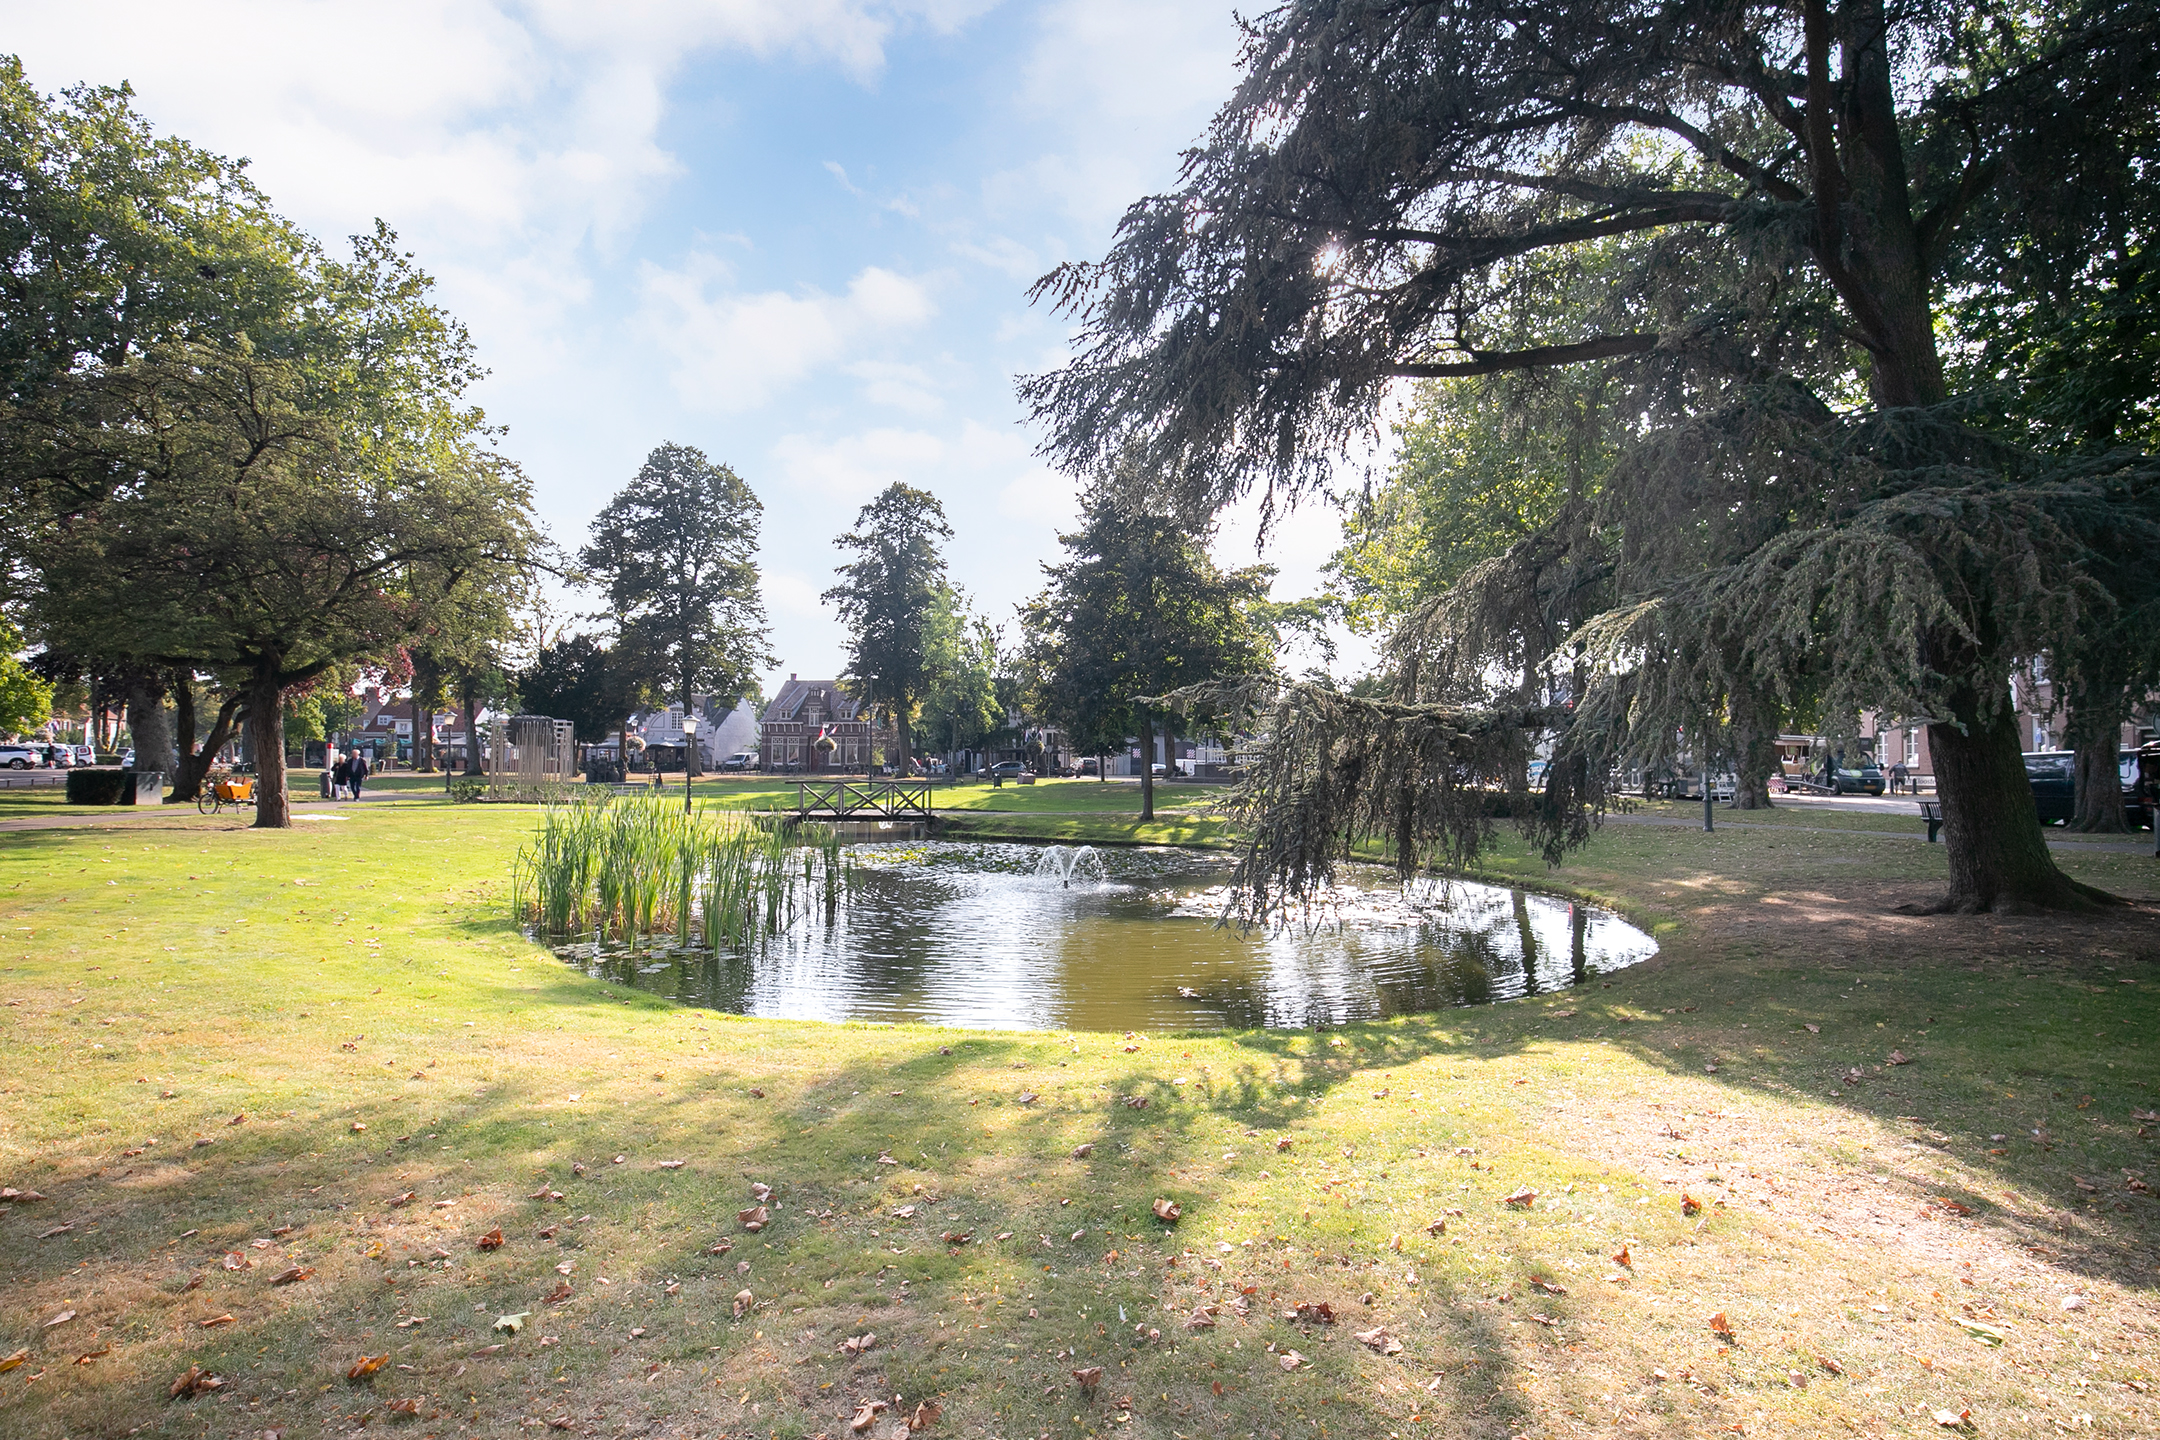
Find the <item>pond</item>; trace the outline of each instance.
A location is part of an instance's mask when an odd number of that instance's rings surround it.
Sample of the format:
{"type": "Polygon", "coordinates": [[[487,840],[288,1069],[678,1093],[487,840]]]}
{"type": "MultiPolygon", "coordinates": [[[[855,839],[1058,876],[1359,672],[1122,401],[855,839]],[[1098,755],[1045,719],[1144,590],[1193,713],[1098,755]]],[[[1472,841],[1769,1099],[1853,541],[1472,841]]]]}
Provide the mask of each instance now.
{"type": "Polygon", "coordinates": [[[968,1027],[1116,1031],[1302,1027],[1441,1010],[1555,991],[1648,958],[1658,949],[1651,938],[1615,915],[1529,892],[1461,881],[1419,881],[1406,888],[1380,867],[1345,868],[1335,893],[1297,924],[1266,930],[1219,926],[1229,872],[1223,856],[1167,849],[1104,849],[932,841],[854,846],[843,851],[835,904],[809,906],[789,927],[750,953],[720,957],[663,940],[639,945],[589,942],[557,946],[556,954],[589,973],[687,1004],[749,1015],[834,1021],[916,1022],[968,1027]]]}

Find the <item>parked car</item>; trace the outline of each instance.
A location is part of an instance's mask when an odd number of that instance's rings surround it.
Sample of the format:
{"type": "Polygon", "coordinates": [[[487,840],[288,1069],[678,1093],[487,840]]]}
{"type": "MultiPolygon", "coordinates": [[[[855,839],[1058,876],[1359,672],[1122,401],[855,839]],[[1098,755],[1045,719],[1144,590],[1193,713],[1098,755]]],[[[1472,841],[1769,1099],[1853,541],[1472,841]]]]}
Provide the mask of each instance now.
{"type": "Polygon", "coordinates": [[[51,745],[43,748],[41,764],[48,765],[58,768],[71,768],[75,763],[73,747],[65,745],[51,745]]]}
{"type": "Polygon", "coordinates": [[[724,772],[742,772],[756,769],[757,757],[753,752],[740,752],[728,756],[721,762],[719,769],[724,772]]]}
{"type": "Polygon", "coordinates": [[[1156,763],[1151,766],[1151,775],[1155,778],[1160,779],[1165,777],[1167,772],[1166,766],[1161,763],[1156,763]]]}
{"type": "Polygon", "coordinates": [[[71,747],[73,763],[78,766],[89,766],[95,764],[95,753],[90,745],[76,745],[71,747]]]}
{"type": "Polygon", "coordinates": [[[1869,763],[1856,767],[1840,767],[1833,772],[1831,788],[1836,795],[1864,793],[1877,796],[1885,794],[1886,784],[1884,773],[1879,766],[1869,763]]]}
{"type": "Polygon", "coordinates": [[[16,744],[0,744],[0,766],[13,769],[25,769],[37,767],[44,763],[40,752],[26,745],[16,744]]]}
{"type": "MultiPolygon", "coordinates": [[[[2031,752],[2023,757],[2041,823],[2068,823],[2075,816],[2075,753],[2068,751],[2031,752]]],[[[2138,777],[2138,759],[2136,750],[2123,750],[2119,757],[2119,772],[2128,823],[2135,828],[2147,824],[2146,807],[2137,793],[2138,777]]]]}
{"type": "Polygon", "coordinates": [[[122,767],[131,770],[135,767],[136,759],[136,751],[132,746],[121,752],[120,761],[122,767]]]}
{"type": "Polygon", "coordinates": [[[1019,761],[1004,761],[992,765],[987,772],[991,777],[1001,779],[1015,779],[1028,772],[1026,765],[1019,761]]]}

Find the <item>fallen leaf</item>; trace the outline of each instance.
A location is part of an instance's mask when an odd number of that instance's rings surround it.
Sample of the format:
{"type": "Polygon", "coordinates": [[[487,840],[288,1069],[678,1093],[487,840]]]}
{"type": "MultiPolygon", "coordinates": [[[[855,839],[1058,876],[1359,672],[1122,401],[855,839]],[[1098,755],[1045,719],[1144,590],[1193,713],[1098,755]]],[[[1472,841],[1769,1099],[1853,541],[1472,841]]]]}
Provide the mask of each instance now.
{"type": "Polygon", "coordinates": [[[773,1193],[772,1187],[763,1182],[753,1182],[749,1188],[753,1199],[757,1203],[762,1204],[770,1200],[773,1193]]]}
{"type": "Polygon", "coordinates": [[[224,1269],[235,1271],[251,1267],[252,1263],[242,1252],[226,1252],[221,1263],[224,1269]]]}
{"type": "Polygon", "coordinates": [[[1733,1332],[1731,1326],[1725,1313],[1721,1311],[1709,1316],[1708,1327],[1712,1333],[1728,1340],[1732,1340],[1733,1332]]]}
{"type": "Polygon", "coordinates": [[[910,1432],[920,1431],[928,1428],[938,1420],[942,1413],[942,1407],[932,1401],[924,1401],[919,1403],[908,1418],[907,1425],[910,1432]]]}
{"type": "Polygon", "coordinates": [[[70,1309],[58,1313],[43,1322],[41,1328],[50,1329],[76,1318],[77,1311],[70,1309]]]}
{"type": "Polygon", "coordinates": [[[1331,1305],[1323,1300],[1316,1302],[1299,1302],[1293,1311],[1286,1312],[1285,1318],[1313,1323],[1333,1324],[1336,1318],[1331,1305]]]}
{"type": "Polygon", "coordinates": [[[1902,1051],[1894,1049],[1888,1057],[1888,1063],[1893,1066],[1901,1066],[1912,1063],[1911,1057],[1904,1055],[1902,1051]]]}
{"type": "Polygon", "coordinates": [[[732,1303],[733,1318],[739,1319],[755,1305],[755,1296],[749,1289],[741,1289],[735,1296],[732,1303]]]}
{"type": "Polygon", "coordinates": [[[1702,1203],[1689,1194],[1683,1193],[1680,1202],[1680,1208],[1683,1216],[1692,1216],[1700,1213],[1703,1208],[1702,1203]]]}
{"type": "Polygon", "coordinates": [[[387,1352],[379,1356],[370,1357],[363,1355],[346,1371],[346,1378],[350,1381],[358,1381],[372,1376],[387,1364],[389,1357],[387,1352]]]}
{"type": "Polygon", "coordinates": [[[306,1280],[316,1274],[313,1267],[294,1265],[274,1276],[270,1282],[273,1286],[282,1286],[306,1280]]]}
{"type": "Polygon", "coordinates": [[[413,1202],[417,1197],[416,1192],[408,1191],[391,1198],[388,1203],[389,1208],[401,1208],[413,1202]]]}
{"type": "Polygon", "coordinates": [[[1153,1203],[1151,1208],[1156,1217],[1166,1223],[1175,1224],[1181,1217],[1181,1206],[1175,1201],[1165,1198],[1158,1198],[1153,1203]]]}
{"type": "Polygon", "coordinates": [[[706,1253],[713,1256],[723,1255],[730,1252],[733,1247],[731,1240],[723,1239],[711,1246],[706,1253]]]}
{"type": "Polygon", "coordinates": [[[1092,1390],[1099,1384],[1103,1376],[1103,1369],[1099,1365],[1070,1371],[1074,1380],[1084,1389],[1092,1390]]]}
{"type": "Polygon", "coordinates": [[[1952,1428],[1965,1426],[1970,1421],[1970,1409],[1955,1412],[1939,1409],[1933,1412],[1934,1422],[1943,1427],[1952,1428]]]}
{"type": "Polygon", "coordinates": [[[1355,1332],[1355,1338],[1372,1350],[1387,1355],[1401,1354],[1404,1346],[1383,1327],[1377,1327],[1367,1331],[1355,1332]]]}
{"type": "Polygon", "coordinates": [[[1610,1259],[1615,1263],[1623,1267],[1631,1267],[1631,1259],[1628,1247],[1624,1244],[1621,1250],[1611,1255],[1610,1259]]]}
{"type": "Polygon", "coordinates": [[[1533,1286],[1549,1294],[1560,1296],[1565,1296],[1569,1292],[1564,1285],[1552,1281],[1542,1276],[1533,1276],[1530,1281],[1533,1286]]]}
{"type": "Polygon", "coordinates": [[[500,1316],[496,1319],[492,1328],[497,1331],[515,1335],[520,1332],[529,1316],[530,1312],[517,1312],[500,1316]]]}
{"type": "Polygon", "coordinates": [[[38,1237],[40,1240],[71,1232],[74,1228],[72,1223],[63,1223],[54,1226],[40,1233],[38,1237]]]}
{"type": "Polygon", "coordinates": [[[1299,1351],[1290,1350],[1281,1353],[1278,1357],[1280,1368],[1287,1372],[1294,1370],[1304,1363],[1305,1359],[1299,1351]]]}
{"type": "Polygon", "coordinates": [[[1032,1105],[1039,1099],[1039,1095],[1034,1092],[1028,1092],[1022,1094],[1018,1099],[1018,1103],[1024,1106],[1032,1105]]]}
{"type": "Polygon", "coordinates": [[[1195,1330],[1215,1327],[1216,1322],[1209,1310],[1203,1307],[1194,1310],[1184,1322],[1186,1328],[1195,1330]]]}
{"type": "Polygon", "coordinates": [[[574,1292],[571,1284],[566,1280],[558,1283],[543,1299],[543,1303],[551,1305],[557,1304],[570,1297],[574,1292]]]}
{"type": "Polygon", "coordinates": [[[1931,1198],[1930,1203],[1938,1207],[1960,1216],[1968,1216],[1973,1213],[1969,1207],[1954,1199],[1947,1197],[1938,1196],[1931,1198]]]}
{"type": "Polygon", "coordinates": [[[2086,1308],[2087,1302],[2084,1296],[2077,1294],[2072,1294],[2064,1297],[2060,1303],[2063,1310],[2068,1311],[2080,1311],[2086,1308]]]}
{"type": "Polygon", "coordinates": [[[200,1328],[213,1328],[228,1324],[236,1323],[235,1317],[228,1312],[196,1322],[200,1328]]]}
{"type": "Polygon", "coordinates": [[[14,1202],[27,1203],[45,1200],[46,1196],[34,1190],[24,1191],[9,1187],[0,1187],[0,1202],[14,1202]]]}
{"type": "Polygon", "coordinates": [[[552,1190],[547,1185],[542,1185],[539,1189],[528,1196],[529,1199],[541,1201],[558,1201],[564,1198],[562,1192],[552,1190]]]}
{"type": "Polygon", "coordinates": [[[170,1385],[169,1394],[174,1397],[191,1396],[222,1388],[226,1382],[223,1377],[204,1371],[201,1367],[192,1365],[170,1385]]]}
{"type": "Polygon", "coordinates": [[[351,1130],[355,1133],[365,1132],[368,1127],[366,1123],[357,1121],[351,1123],[351,1130]]]}
{"type": "Polygon", "coordinates": [[[99,1349],[78,1354],[72,1363],[76,1365],[86,1365],[97,1359],[109,1356],[112,1352],[112,1347],[109,1343],[99,1349]]]}
{"type": "Polygon", "coordinates": [[[687,1163],[683,1160],[676,1159],[657,1162],[656,1168],[667,1170],[676,1170],[682,1168],[687,1163]]]}
{"type": "Polygon", "coordinates": [[[1071,1158],[1078,1159],[1085,1159],[1091,1154],[1094,1147],[1092,1142],[1077,1145],[1071,1152],[1071,1158]]]}
{"type": "Polygon", "coordinates": [[[390,1400],[385,1407],[388,1412],[400,1414],[418,1415],[421,1401],[419,1397],[407,1397],[390,1400]]]}
{"type": "Polygon", "coordinates": [[[949,1231],[941,1233],[941,1240],[946,1244],[955,1246],[967,1244],[972,1238],[971,1232],[960,1232],[949,1231]]]}
{"type": "Polygon", "coordinates": [[[479,1237],[475,1242],[478,1249],[485,1251],[495,1250],[502,1247],[504,1243],[504,1237],[500,1228],[496,1228],[479,1237]]]}
{"type": "Polygon", "coordinates": [[[856,1413],[849,1423],[850,1430],[857,1433],[867,1430],[877,1416],[889,1408],[885,1401],[871,1401],[861,1404],[856,1413]]]}
{"type": "Polygon", "coordinates": [[[769,1223],[769,1212],[765,1206],[760,1205],[738,1212],[738,1222],[744,1230],[753,1233],[760,1231],[769,1223]]]}
{"type": "Polygon", "coordinates": [[[27,1347],[19,1349],[6,1357],[0,1359],[0,1373],[5,1373],[24,1364],[28,1358],[29,1352],[27,1347]]]}
{"type": "Polygon", "coordinates": [[[851,1358],[856,1357],[873,1349],[877,1341],[877,1337],[873,1332],[845,1339],[841,1347],[843,1354],[851,1358]]]}
{"type": "Polygon", "coordinates": [[[469,1356],[476,1357],[490,1356],[502,1352],[507,1346],[503,1343],[498,1342],[477,1348],[469,1352],[469,1356]]]}
{"type": "Polygon", "coordinates": [[[1528,1187],[1522,1187],[1504,1198],[1504,1203],[1523,1208],[1530,1208],[1538,1196],[1538,1192],[1528,1187]]]}

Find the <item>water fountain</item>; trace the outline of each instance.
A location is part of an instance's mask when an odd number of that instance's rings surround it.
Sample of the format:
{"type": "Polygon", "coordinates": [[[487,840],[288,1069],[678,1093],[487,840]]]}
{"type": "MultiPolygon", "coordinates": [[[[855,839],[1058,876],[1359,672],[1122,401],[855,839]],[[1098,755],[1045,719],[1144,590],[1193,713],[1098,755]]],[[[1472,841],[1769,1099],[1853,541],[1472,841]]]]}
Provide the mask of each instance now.
{"type": "Polygon", "coordinates": [[[1070,848],[1060,845],[1051,845],[1043,852],[1034,872],[1037,879],[1056,878],[1064,889],[1070,887],[1076,875],[1084,876],[1091,870],[1093,880],[1099,884],[1107,881],[1107,873],[1100,856],[1093,846],[1070,848]]]}

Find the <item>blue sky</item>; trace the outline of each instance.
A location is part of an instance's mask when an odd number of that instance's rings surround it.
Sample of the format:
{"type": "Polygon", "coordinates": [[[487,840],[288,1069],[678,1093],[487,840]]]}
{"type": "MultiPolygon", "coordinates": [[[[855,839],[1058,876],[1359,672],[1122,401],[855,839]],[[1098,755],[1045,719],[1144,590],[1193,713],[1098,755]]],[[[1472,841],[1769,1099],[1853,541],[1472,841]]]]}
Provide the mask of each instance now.
{"type": "MultiPolygon", "coordinates": [[[[867,498],[896,478],[939,494],[953,522],[952,572],[983,610],[1006,625],[1074,517],[1072,483],[1040,465],[1012,392],[1012,375],[1058,364],[1067,330],[1024,293],[1055,262],[1100,255],[1125,204],[1163,185],[1232,83],[1237,35],[1230,6],[1209,0],[750,0],[606,5],[465,0],[434,4],[240,3],[50,5],[0,0],[1,34],[41,89],[128,80],[153,123],[213,150],[250,157],[255,178],[285,213],[329,241],[387,219],[438,279],[443,301],[469,325],[492,372],[480,397],[535,481],[543,518],[566,545],[661,440],[698,445],[742,474],[766,504],[764,561],[778,675],[837,673],[843,636],[815,597],[832,581],[833,540],[867,498]]],[[[1281,595],[1308,594],[1338,531],[1332,512],[1306,512],[1269,547],[1281,595]]],[[[1250,563],[1251,530],[1233,515],[1219,548],[1225,561],[1250,563]]]]}

